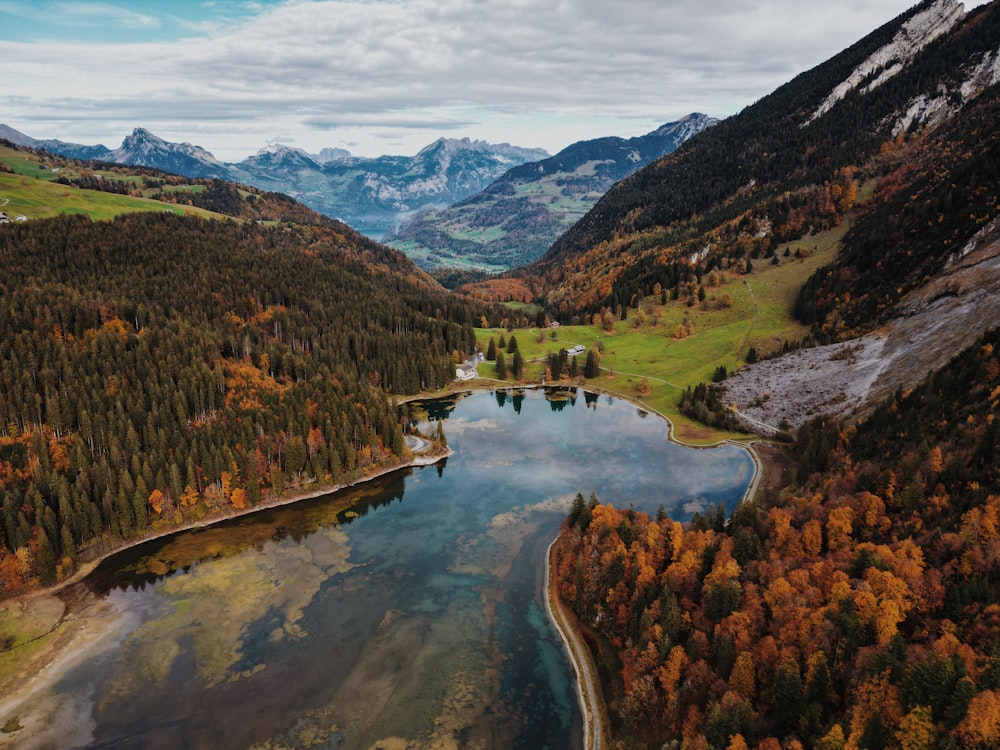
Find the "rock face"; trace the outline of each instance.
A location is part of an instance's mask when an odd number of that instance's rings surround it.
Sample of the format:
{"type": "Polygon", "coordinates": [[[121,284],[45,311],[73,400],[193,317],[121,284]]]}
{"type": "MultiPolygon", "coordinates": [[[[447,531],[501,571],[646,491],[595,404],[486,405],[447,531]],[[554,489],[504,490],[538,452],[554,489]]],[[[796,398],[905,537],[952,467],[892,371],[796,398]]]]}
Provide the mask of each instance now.
{"type": "Polygon", "coordinates": [[[206,150],[190,143],[171,143],[142,128],[136,128],[117,149],[35,139],[5,125],[0,125],[0,137],[18,145],[44,149],[67,157],[149,167],[191,178],[212,178],[223,179],[289,195],[318,212],[339,219],[375,239],[407,215],[427,206],[444,207],[477,193],[513,167],[548,157],[546,150],[464,139],[439,139],[413,156],[354,157],[344,149],[327,148],[316,155],[280,144],[273,145],[236,164],[223,163],[206,150]]]}
{"type": "Polygon", "coordinates": [[[952,29],[965,15],[963,6],[955,0],[938,0],[929,7],[916,14],[904,23],[891,42],[880,48],[859,65],[845,80],[835,87],[810,118],[810,122],[822,116],[855,89],[867,95],[898,74],[928,45],[952,29]]]}
{"type": "Polygon", "coordinates": [[[918,386],[929,373],[944,368],[955,355],[972,345],[1000,321],[1000,219],[995,219],[949,260],[942,272],[922,287],[910,293],[895,306],[889,322],[867,336],[847,342],[803,350],[741,368],[724,382],[724,402],[732,405],[751,431],[768,434],[797,427],[816,416],[857,419],[866,415],[880,402],[895,392],[918,386]]]}
{"type": "Polygon", "coordinates": [[[694,113],[678,121],[669,123],[643,136],[628,139],[609,137],[577,142],[551,157],[514,167],[481,192],[443,210],[425,210],[388,233],[384,240],[407,253],[419,265],[428,269],[441,266],[471,267],[491,271],[501,271],[536,260],[545,252],[555,239],[596,203],[613,184],[653,161],[673,151],[693,136],[718,121],[706,115],[694,113]]]}

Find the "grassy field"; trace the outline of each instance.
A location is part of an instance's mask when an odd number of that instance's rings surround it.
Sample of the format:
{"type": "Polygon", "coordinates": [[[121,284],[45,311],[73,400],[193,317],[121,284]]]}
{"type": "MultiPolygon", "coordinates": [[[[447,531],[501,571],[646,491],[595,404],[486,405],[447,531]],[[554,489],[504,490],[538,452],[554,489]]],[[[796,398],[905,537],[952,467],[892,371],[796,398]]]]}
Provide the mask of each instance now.
{"type": "MultiPolygon", "coordinates": [[[[797,342],[809,331],[791,317],[796,294],[808,277],[818,268],[835,259],[840,241],[849,227],[848,221],[837,228],[778,248],[778,265],[762,260],[755,263],[754,271],[745,276],[730,275],[725,285],[707,291],[705,303],[689,307],[685,302],[669,302],[663,307],[657,298],[647,298],[640,307],[644,323],[633,308],[625,321],[619,320],[611,333],[596,325],[566,326],[541,332],[538,328],[512,331],[522,355],[530,363],[524,380],[540,384],[548,354],[577,344],[601,350],[601,376],[586,381],[587,387],[615,393],[640,401],[672,419],[678,439],[699,444],[739,436],[710,430],[681,416],[676,407],[684,388],[709,381],[720,364],[731,372],[744,364],[748,349],[753,346],[762,354],[782,348],[785,341],[797,342]],[[693,335],[676,339],[677,328],[686,321],[695,329],[693,335]],[[640,398],[640,384],[647,380],[649,393],[640,398]],[[808,257],[794,258],[797,249],[808,257]],[[728,294],[729,305],[718,304],[728,294]],[[787,246],[790,257],[783,257],[787,246]]],[[[491,337],[497,342],[502,332],[509,341],[510,332],[478,329],[477,338],[484,352],[491,337]]],[[[481,375],[493,375],[491,363],[480,366],[481,375]]],[[[579,366],[581,372],[587,355],[580,355],[579,366]]]]}
{"type": "Polygon", "coordinates": [[[189,214],[220,218],[218,214],[186,206],[176,206],[145,198],[136,198],[98,191],[84,190],[19,175],[1,173],[0,178],[0,203],[7,199],[6,205],[0,207],[11,218],[21,213],[30,219],[47,218],[66,213],[86,214],[95,220],[106,219],[122,214],[140,211],[169,211],[179,214],[189,214]]]}
{"type": "MultiPolygon", "coordinates": [[[[12,169],[14,173],[0,173],[0,210],[12,218],[23,213],[29,220],[52,217],[64,213],[85,214],[96,220],[109,219],[121,214],[143,211],[168,211],[178,214],[189,214],[215,218],[225,218],[220,215],[197,208],[167,204],[159,201],[67,186],[53,182],[60,174],[77,177],[76,173],[65,169],[56,174],[34,155],[0,147],[0,159],[12,169]]],[[[108,172],[94,172],[103,175],[107,179],[135,181],[139,179],[108,172]]]]}

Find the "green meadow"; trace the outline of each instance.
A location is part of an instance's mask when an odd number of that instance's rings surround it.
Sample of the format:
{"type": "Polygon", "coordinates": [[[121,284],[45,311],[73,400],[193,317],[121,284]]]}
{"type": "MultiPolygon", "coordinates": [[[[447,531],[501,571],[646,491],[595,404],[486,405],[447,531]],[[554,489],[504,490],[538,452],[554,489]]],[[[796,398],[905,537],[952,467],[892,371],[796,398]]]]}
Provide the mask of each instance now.
{"type": "MultiPolygon", "coordinates": [[[[637,308],[629,308],[626,320],[618,320],[610,333],[598,325],[563,326],[555,329],[477,330],[478,343],[484,352],[491,337],[497,342],[502,333],[507,341],[513,334],[519,350],[528,363],[524,381],[539,384],[545,374],[545,360],[549,354],[578,344],[600,351],[601,376],[584,381],[581,376],[574,383],[631,398],[668,417],[674,423],[678,439],[701,444],[740,436],[708,429],[679,414],[677,405],[684,388],[710,381],[720,364],[730,372],[745,364],[747,352],[753,346],[762,356],[781,349],[785,342],[798,343],[809,331],[794,319],[791,312],[799,289],[815,270],[835,259],[841,239],[850,225],[846,222],[836,229],[779,246],[777,266],[763,259],[755,263],[754,270],[746,275],[729,274],[724,285],[708,290],[704,303],[675,301],[662,305],[659,297],[647,297],[637,308]],[[686,325],[689,335],[678,338],[678,328],[686,325]],[[796,250],[806,257],[795,258],[796,250]]],[[[480,365],[480,374],[490,378],[494,372],[492,363],[480,365]]],[[[577,359],[582,374],[586,352],[577,359]]],[[[509,366],[513,354],[505,354],[509,366]]]]}
{"type": "MultiPolygon", "coordinates": [[[[173,205],[150,199],[121,195],[100,191],[82,189],[52,182],[59,175],[33,155],[0,146],[0,158],[14,173],[0,172],[0,209],[12,219],[21,213],[29,220],[52,217],[61,214],[85,214],[96,220],[110,219],[118,215],[140,211],[169,211],[173,213],[222,218],[217,214],[193,207],[173,205]]],[[[110,172],[97,171],[108,179],[131,181],[136,179],[110,172]]],[[[68,171],[62,172],[69,176],[76,176],[75,172],[68,171]]]]}

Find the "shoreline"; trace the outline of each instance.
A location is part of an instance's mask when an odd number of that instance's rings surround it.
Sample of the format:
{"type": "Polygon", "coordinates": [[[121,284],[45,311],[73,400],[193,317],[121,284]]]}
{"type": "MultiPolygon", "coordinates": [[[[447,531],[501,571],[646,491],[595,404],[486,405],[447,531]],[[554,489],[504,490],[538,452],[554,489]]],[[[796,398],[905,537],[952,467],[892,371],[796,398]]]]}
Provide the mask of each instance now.
{"type": "MultiPolygon", "coordinates": [[[[561,535],[561,530],[547,548],[545,563],[545,599],[547,615],[558,633],[577,678],[577,695],[583,718],[584,735],[583,742],[584,750],[601,750],[611,738],[610,723],[593,656],[582,635],[573,625],[558,592],[551,582],[552,555],[561,535]]],[[[673,422],[664,414],[640,401],[616,393],[595,389],[585,389],[627,401],[660,418],[667,424],[667,436],[669,441],[687,448],[709,449],[725,445],[734,445],[744,448],[750,456],[754,466],[754,472],[740,503],[752,502],[760,490],[764,478],[765,464],[756,447],[756,443],[763,442],[759,438],[742,441],[723,439],[711,444],[691,444],[677,438],[673,422]]],[[[530,385],[513,387],[544,388],[548,386],[530,385]]]]}
{"type": "Polygon", "coordinates": [[[30,590],[6,600],[0,600],[0,605],[55,594],[83,580],[105,560],[119,553],[149,542],[182,532],[206,528],[228,520],[249,516],[255,513],[301,502],[355,487],[396,471],[433,465],[449,457],[455,452],[448,448],[445,453],[423,456],[416,456],[410,461],[379,469],[350,482],[277,497],[263,501],[258,505],[235,511],[231,507],[218,514],[211,514],[202,519],[185,523],[175,527],[164,529],[129,540],[124,544],[104,552],[82,564],[67,578],[51,586],[30,590]]]}
{"type": "Polygon", "coordinates": [[[559,534],[546,548],[544,581],[546,613],[559,635],[576,675],[576,692],[583,719],[583,750],[600,750],[604,745],[605,737],[609,736],[609,721],[595,662],[589,648],[580,633],[571,623],[566,609],[551,581],[552,558],[559,539],[559,534]]]}
{"type": "MultiPolygon", "coordinates": [[[[594,687],[600,683],[596,676],[596,666],[589,648],[581,635],[571,624],[557,592],[553,591],[550,574],[552,552],[559,539],[558,533],[547,549],[545,564],[545,595],[546,613],[559,635],[577,678],[577,695],[583,719],[584,733],[583,744],[584,750],[602,750],[606,738],[610,741],[609,721],[602,691],[594,687]]],[[[705,450],[727,445],[737,446],[747,450],[754,467],[753,474],[739,503],[753,502],[764,481],[765,462],[755,446],[759,443],[769,444],[773,442],[756,437],[743,441],[724,438],[709,444],[693,444],[678,438],[672,420],[661,412],[634,398],[604,389],[568,384],[541,385],[537,383],[496,385],[479,380],[479,385],[473,383],[440,396],[444,397],[479,390],[567,388],[579,389],[620,399],[659,417],[666,423],[668,440],[682,447],[705,450]]]]}
{"type": "MultiPolygon", "coordinates": [[[[558,534],[546,550],[544,586],[546,613],[559,635],[576,676],[576,691],[583,718],[585,750],[601,750],[610,739],[609,720],[593,656],[583,637],[574,626],[551,582],[551,557],[559,538],[558,534]]],[[[268,509],[285,506],[359,486],[396,471],[434,465],[455,453],[449,448],[442,454],[414,456],[412,460],[380,469],[350,482],[277,497],[242,511],[223,513],[144,536],[100,555],[79,567],[70,577],[50,587],[34,590],[0,603],[1,606],[19,605],[23,607],[34,599],[56,596],[64,589],[86,578],[102,562],[113,555],[144,543],[185,531],[203,528],[268,509]]],[[[75,646],[68,654],[56,643],[39,657],[44,663],[27,686],[17,680],[19,672],[13,672],[0,681],[0,692],[6,699],[0,710],[12,712],[39,691],[51,684],[79,657],[98,644],[108,628],[94,628],[94,620],[73,611],[73,607],[63,602],[66,608],[59,620],[42,638],[56,637],[75,646]],[[11,690],[12,686],[20,686],[22,690],[11,690]]],[[[692,444],[677,438],[673,422],[661,412],[631,397],[602,389],[568,384],[562,387],[580,389],[620,399],[659,417],[666,423],[668,441],[688,448],[709,449],[725,445],[739,446],[747,451],[754,465],[754,472],[740,503],[752,501],[760,489],[764,472],[764,461],[754,446],[760,439],[741,441],[725,438],[710,444],[692,444]]],[[[445,393],[407,398],[405,402],[443,398],[481,390],[531,389],[535,391],[561,385],[521,384],[479,381],[445,393]]],[[[0,713],[0,724],[10,718],[0,713]]],[[[4,738],[0,734],[0,747],[4,738]]]]}
{"type": "MultiPolygon", "coordinates": [[[[68,601],[62,594],[64,590],[82,581],[109,557],[142,544],[178,533],[210,527],[221,522],[251,515],[257,512],[290,505],[355,487],[397,471],[434,465],[454,454],[449,448],[445,453],[424,456],[418,455],[409,461],[386,467],[347,483],[277,497],[242,511],[219,514],[134,539],[83,564],[69,577],[53,586],[32,590],[0,602],[0,614],[9,613],[10,619],[35,626],[41,620],[45,629],[9,651],[0,652],[0,662],[11,659],[11,665],[0,677],[0,728],[7,722],[20,720],[17,710],[41,691],[57,682],[62,675],[90,651],[101,646],[106,637],[120,625],[120,618],[112,618],[107,608],[94,601],[68,601]],[[19,649],[26,649],[22,663],[17,659],[19,649]]],[[[0,732],[0,747],[7,747],[12,736],[0,732]]]]}

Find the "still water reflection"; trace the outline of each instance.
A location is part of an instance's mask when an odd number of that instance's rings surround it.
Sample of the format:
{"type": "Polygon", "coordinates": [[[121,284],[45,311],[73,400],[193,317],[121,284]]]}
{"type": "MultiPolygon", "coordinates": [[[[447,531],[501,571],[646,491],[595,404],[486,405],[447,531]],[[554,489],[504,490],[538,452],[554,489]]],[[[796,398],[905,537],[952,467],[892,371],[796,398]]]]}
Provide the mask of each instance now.
{"type": "Polygon", "coordinates": [[[482,392],[426,405],[426,419],[441,420],[454,455],[443,465],[393,474],[354,490],[277,509],[145,545],[109,559],[86,584],[117,613],[116,640],[67,674],[46,699],[56,721],[64,721],[67,743],[97,747],[204,748],[575,748],[582,743],[572,670],[543,608],[543,556],[576,492],[654,512],[660,503],[677,519],[722,503],[731,508],[744,493],[754,470],[749,454],[735,446],[696,451],[668,443],[665,423],[622,401],[585,394],[482,392]]]}

